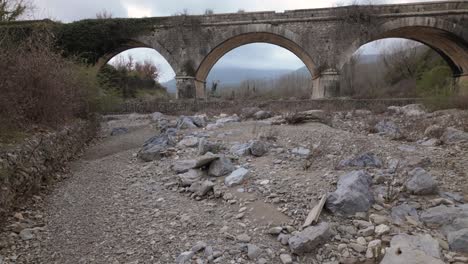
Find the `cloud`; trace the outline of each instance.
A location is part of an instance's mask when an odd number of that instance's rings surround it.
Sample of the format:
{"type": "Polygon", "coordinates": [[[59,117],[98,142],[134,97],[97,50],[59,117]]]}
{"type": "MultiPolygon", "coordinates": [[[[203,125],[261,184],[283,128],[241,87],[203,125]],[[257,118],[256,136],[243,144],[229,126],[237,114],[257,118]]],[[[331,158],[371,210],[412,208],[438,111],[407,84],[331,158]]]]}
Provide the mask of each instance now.
{"type": "Polygon", "coordinates": [[[101,11],[106,10],[114,15],[114,17],[127,17],[128,15],[127,9],[118,1],[114,0],[65,0],[35,0],[33,3],[35,7],[35,13],[34,17],[37,19],[50,18],[65,22],[69,22],[89,18],[95,18],[96,14],[101,11]]]}

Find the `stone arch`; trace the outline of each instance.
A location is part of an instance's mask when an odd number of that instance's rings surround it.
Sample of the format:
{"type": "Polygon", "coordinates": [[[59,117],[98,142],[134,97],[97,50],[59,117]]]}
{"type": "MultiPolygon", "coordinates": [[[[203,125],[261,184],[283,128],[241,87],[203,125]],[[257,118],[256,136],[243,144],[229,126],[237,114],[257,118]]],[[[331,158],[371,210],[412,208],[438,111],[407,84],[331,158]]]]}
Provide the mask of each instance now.
{"type": "Polygon", "coordinates": [[[272,31],[262,25],[256,25],[256,30],[245,32],[234,32],[233,36],[228,37],[211,49],[201,62],[195,74],[196,86],[196,91],[197,97],[204,97],[205,82],[209,73],[218,60],[222,58],[227,53],[232,50],[241,46],[253,43],[267,43],[277,45],[290,51],[303,61],[312,76],[316,67],[311,57],[302,46],[299,36],[288,30],[280,30],[272,31]]]}
{"type": "Polygon", "coordinates": [[[123,41],[117,48],[109,51],[105,54],[99,58],[94,67],[98,70],[108,63],[112,58],[125,51],[136,48],[148,48],[153,49],[159,53],[173,68],[176,63],[172,57],[158,42],[154,41],[145,41],[139,40],[129,39],[123,41]]]}
{"type": "Polygon", "coordinates": [[[380,25],[374,28],[368,33],[353,42],[350,48],[345,51],[344,55],[340,61],[339,67],[341,68],[361,46],[373,41],[388,38],[401,38],[413,40],[425,44],[440,54],[446,61],[451,68],[455,78],[461,77],[465,78],[468,74],[468,29],[455,23],[440,18],[430,17],[417,17],[408,17],[396,19],[380,25]]]}

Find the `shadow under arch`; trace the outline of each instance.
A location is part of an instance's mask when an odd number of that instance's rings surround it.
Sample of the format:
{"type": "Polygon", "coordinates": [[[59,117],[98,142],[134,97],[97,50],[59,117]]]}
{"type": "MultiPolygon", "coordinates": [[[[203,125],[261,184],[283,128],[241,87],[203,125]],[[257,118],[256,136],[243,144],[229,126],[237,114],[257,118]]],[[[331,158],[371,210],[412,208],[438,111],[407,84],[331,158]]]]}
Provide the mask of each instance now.
{"type": "Polygon", "coordinates": [[[419,18],[407,18],[397,19],[379,26],[368,34],[366,38],[356,40],[346,52],[340,61],[339,67],[342,68],[344,65],[360,47],[368,43],[378,40],[390,38],[398,38],[407,39],[419,42],[431,48],[441,55],[441,56],[447,63],[451,69],[455,78],[462,77],[467,77],[468,73],[468,29],[462,27],[454,23],[438,18],[419,18]]]}
{"type": "Polygon", "coordinates": [[[298,57],[306,66],[313,77],[316,66],[314,62],[307,52],[297,43],[290,39],[274,33],[266,32],[250,32],[237,35],[230,38],[221,43],[210,51],[208,55],[203,60],[197,70],[195,76],[197,87],[196,86],[197,98],[203,94],[204,94],[206,78],[213,67],[225,54],[234,49],[248,44],[257,43],[265,43],[277,45],[288,50],[298,57]]]}

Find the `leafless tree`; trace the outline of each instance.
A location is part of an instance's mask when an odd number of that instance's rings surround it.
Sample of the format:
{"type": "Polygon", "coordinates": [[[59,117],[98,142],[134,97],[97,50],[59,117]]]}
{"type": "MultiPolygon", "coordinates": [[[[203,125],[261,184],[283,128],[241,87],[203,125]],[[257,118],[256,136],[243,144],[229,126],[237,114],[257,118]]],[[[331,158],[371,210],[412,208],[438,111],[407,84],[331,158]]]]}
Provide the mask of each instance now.
{"type": "Polygon", "coordinates": [[[32,5],[28,2],[24,0],[0,0],[0,22],[8,22],[16,20],[26,13],[27,9],[32,9],[32,5]]]}
{"type": "Polygon", "coordinates": [[[96,16],[97,19],[111,19],[113,16],[113,14],[105,9],[103,9],[103,10],[97,13],[96,16]]]}

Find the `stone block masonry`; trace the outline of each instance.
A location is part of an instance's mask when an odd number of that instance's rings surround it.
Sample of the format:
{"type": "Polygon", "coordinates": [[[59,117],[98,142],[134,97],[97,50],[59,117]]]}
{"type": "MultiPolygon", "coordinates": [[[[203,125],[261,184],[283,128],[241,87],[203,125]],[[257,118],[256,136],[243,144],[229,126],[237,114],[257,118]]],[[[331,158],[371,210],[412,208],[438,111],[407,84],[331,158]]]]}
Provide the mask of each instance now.
{"type": "Polygon", "coordinates": [[[42,185],[51,183],[55,178],[54,174],[63,168],[67,161],[73,160],[86,144],[90,142],[96,134],[98,126],[96,122],[86,121],[78,121],[58,131],[38,134],[13,147],[0,150],[0,218],[14,206],[19,204],[26,199],[38,191],[42,185]]]}

